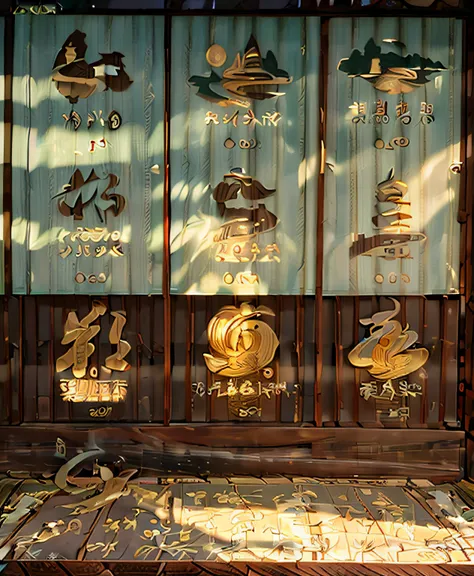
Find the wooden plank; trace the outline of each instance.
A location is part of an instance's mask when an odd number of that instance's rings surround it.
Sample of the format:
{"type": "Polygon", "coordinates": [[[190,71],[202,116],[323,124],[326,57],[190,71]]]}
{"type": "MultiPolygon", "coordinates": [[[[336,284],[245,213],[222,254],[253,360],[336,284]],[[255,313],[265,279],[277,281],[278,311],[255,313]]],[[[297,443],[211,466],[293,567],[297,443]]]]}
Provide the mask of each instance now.
{"type": "Polygon", "coordinates": [[[3,296],[0,300],[0,342],[3,342],[3,346],[0,346],[0,423],[4,425],[9,423],[10,417],[10,400],[11,392],[10,369],[9,344],[8,325],[8,298],[3,296]]]}
{"type": "Polygon", "coordinates": [[[21,352],[22,342],[20,338],[20,326],[22,322],[22,309],[20,299],[12,297],[8,303],[8,312],[4,312],[8,315],[9,343],[9,349],[11,368],[10,393],[10,403],[11,424],[19,424],[23,421],[22,412],[22,394],[23,390],[22,373],[22,365],[21,352]]]}
{"type": "Polygon", "coordinates": [[[163,297],[156,296],[154,299],[153,337],[150,354],[152,355],[153,367],[153,371],[155,375],[156,382],[155,387],[153,413],[154,417],[154,421],[162,422],[164,417],[164,347],[164,301],[163,297]]]}
{"type": "Polygon", "coordinates": [[[321,394],[321,410],[323,423],[335,421],[336,389],[335,382],[336,378],[335,357],[335,320],[336,314],[335,299],[324,298],[323,303],[323,314],[322,318],[323,334],[323,363],[320,386],[321,394]]]}
{"type": "MultiPolygon", "coordinates": [[[[37,344],[37,317],[36,302],[32,299],[28,298],[23,302],[24,308],[24,324],[23,329],[24,345],[24,367],[23,371],[24,377],[24,418],[26,422],[35,422],[39,417],[38,405],[39,395],[38,389],[37,344]]],[[[47,383],[47,392],[46,399],[49,400],[49,383],[47,383]]],[[[42,420],[48,419],[44,413],[42,420]]]]}
{"type": "Polygon", "coordinates": [[[53,311],[52,298],[48,297],[44,299],[35,299],[32,297],[25,297],[25,302],[30,299],[34,299],[36,306],[37,321],[36,326],[36,339],[37,343],[36,354],[37,369],[38,395],[42,397],[42,401],[47,409],[43,412],[38,410],[38,416],[40,420],[47,420],[52,421],[54,413],[54,370],[53,343],[54,339],[51,329],[51,316],[53,311]]]}
{"type": "Polygon", "coordinates": [[[423,344],[427,347],[430,352],[430,357],[429,361],[424,367],[427,376],[426,380],[427,414],[427,424],[439,425],[440,386],[441,378],[442,354],[441,329],[441,307],[439,301],[430,299],[425,300],[424,337],[423,344]]]}
{"type": "Polygon", "coordinates": [[[353,298],[341,297],[341,320],[340,331],[341,335],[340,366],[341,394],[341,410],[340,423],[346,425],[357,422],[357,416],[354,411],[355,404],[358,404],[358,390],[355,384],[356,378],[355,369],[348,360],[348,355],[350,351],[357,342],[354,342],[354,325],[355,315],[353,298]]]}
{"type": "Polygon", "coordinates": [[[316,315],[315,310],[315,298],[309,297],[304,297],[304,324],[303,347],[303,380],[300,401],[302,405],[303,422],[315,422],[315,401],[314,397],[316,376],[316,359],[315,352],[316,348],[315,335],[315,319],[316,315]]]}

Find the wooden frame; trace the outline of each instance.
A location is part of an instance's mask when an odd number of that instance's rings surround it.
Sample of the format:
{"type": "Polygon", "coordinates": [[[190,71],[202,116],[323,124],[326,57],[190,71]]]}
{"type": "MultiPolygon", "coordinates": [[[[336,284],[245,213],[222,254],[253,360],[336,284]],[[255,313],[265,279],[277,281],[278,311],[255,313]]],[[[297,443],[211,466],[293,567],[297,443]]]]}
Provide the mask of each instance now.
{"type": "MultiPolygon", "coordinates": [[[[323,17],[322,71],[327,70],[327,18],[342,16],[374,16],[388,13],[395,16],[457,17],[466,19],[464,98],[464,194],[460,209],[463,238],[461,295],[457,297],[403,299],[403,317],[414,314],[418,317],[420,338],[427,340],[436,335],[440,344],[440,389],[424,395],[416,406],[416,417],[407,427],[460,429],[461,424],[468,433],[467,440],[469,459],[474,449],[474,439],[469,432],[471,425],[471,402],[474,397],[471,365],[474,306],[472,302],[472,192],[473,187],[472,128],[472,68],[474,53],[466,41],[472,34],[472,7],[451,8],[438,1],[439,12],[412,7],[384,9],[379,5],[366,8],[359,5],[349,10],[346,2],[331,8],[325,2],[316,10],[311,9],[310,3],[302,2],[301,9],[277,13],[284,16],[319,15],[323,17]],[[452,352],[449,344],[456,335],[457,328],[447,322],[447,313],[455,307],[459,321],[458,347],[460,374],[447,367],[447,359],[452,352]],[[458,406],[453,405],[452,393],[448,406],[444,398],[460,381],[461,385],[458,406]],[[435,410],[431,409],[433,401],[437,403],[435,410]]],[[[65,298],[14,296],[11,291],[11,152],[9,145],[14,118],[11,91],[13,68],[13,16],[7,16],[5,23],[5,70],[7,75],[5,107],[4,212],[6,292],[2,303],[3,322],[0,327],[4,344],[0,361],[0,377],[4,385],[0,418],[1,424],[12,425],[53,422],[85,424],[95,429],[96,422],[80,414],[74,415],[74,408],[60,409],[53,382],[54,344],[49,343],[57,337],[51,329],[63,319],[58,308],[74,308],[65,298]],[[44,364],[38,364],[38,342],[46,343],[44,364]],[[43,339],[46,323],[50,332],[50,341],[43,339]],[[34,330],[29,324],[35,316],[34,330]]],[[[352,386],[344,367],[344,351],[362,336],[357,320],[369,309],[375,311],[382,304],[379,298],[322,298],[322,259],[318,258],[316,298],[310,298],[315,321],[312,327],[305,315],[308,299],[304,297],[274,297],[275,308],[278,312],[277,331],[282,331],[282,319],[286,313],[291,317],[295,348],[288,353],[295,359],[294,371],[298,380],[306,377],[302,368],[309,351],[304,342],[312,342],[314,352],[313,389],[295,423],[319,427],[382,427],[374,415],[376,408],[367,406],[358,395],[362,376],[356,369],[352,386]],[[334,347],[328,336],[327,319],[334,335],[334,347]]],[[[163,344],[158,353],[153,352],[159,327],[149,328],[152,352],[150,366],[162,365],[162,399],[153,403],[156,410],[141,413],[140,394],[147,395],[137,366],[137,395],[130,413],[118,419],[124,422],[152,422],[158,425],[225,422],[225,418],[215,419],[215,413],[220,409],[212,398],[205,398],[201,417],[193,415],[192,400],[193,365],[197,354],[201,354],[196,341],[196,323],[209,320],[218,303],[210,297],[170,296],[169,216],[171,208],[169,185],[170,45],[171,18],[184,14],[229,14],[228,11],[187,11],[171,6],[168,10],[141,11],[135,13],[165,15],[164,45],[166,66],[165,99],[165,178],[163,296],[154,297],[153,306],[163,323],[163,344]],[[184,343],[184,386],[180,390],[181,380],[173,387],[172,373],[177,351],[173,348],[178,308],[185,320],[184,343]],[[183,410],[174,411],[174,402],[185,399],[183,410]]],[[[252,433],[258,435],[272,423],[289,421],[281,416],[285,404],[280,397],[271,409],[276,418],[251,423],[252,433]]],[[[139,323],[141,303],[137,297],[126,296],[123,305],[135,310],[135,321],[139,323]]],[[[324,177],[320,176],[319,224],[323,221],[324,177]]],[[[321,103],[327,100],[327,85],[323,72],[320,87],[321,103]]],[[[322,140],[326,134],[324,121],[317,129],[322,140]]],[[[130,15],[133,11],[109,11],[105,13],[130,15]]],[[[255,16],[255,12],[239,10],[238,14],[255,16]]],[[[267,10],[258,15],[276,15],[267,10]]],[[[34,425],[29,434],[35,434],[34,425]]]]}

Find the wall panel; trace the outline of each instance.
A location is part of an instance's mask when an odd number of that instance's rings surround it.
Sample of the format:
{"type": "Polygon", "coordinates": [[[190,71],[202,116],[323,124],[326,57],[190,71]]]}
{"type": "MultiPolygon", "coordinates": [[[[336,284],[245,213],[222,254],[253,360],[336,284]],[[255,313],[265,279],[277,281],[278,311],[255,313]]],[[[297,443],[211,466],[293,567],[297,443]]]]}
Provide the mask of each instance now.
{"type": "Polygon", "coordinates": [[[170,154],[171,236],[171,293],[208,294],[314,294],[316,273],[315,233],[320,144],[317,140],[319,117],[319,79],[320,27],[318,18],[304,18],[185,17],[172,19],[171,126],[170,154]]]}
{"type": "Polygon", "coordinates": [[[457,221],[462,164],[461,139],[462,22],[453,19],[383,18],[331,19],[329,30],[327,161],[325,177],[324,294],[396,295],[457,293],[459,287],[460,226],[457,221]]]}
{"type": "Polygon", "coordinates": [[[144,294],[161,292],[162,278],[163,214],[163,169],[164,17],[87,16],[46,18],[29,15],[15,18],[13,170],[13,292],[20,294],[144,294]],[[87,228],[96,232],[81,231],[87,228]]]}

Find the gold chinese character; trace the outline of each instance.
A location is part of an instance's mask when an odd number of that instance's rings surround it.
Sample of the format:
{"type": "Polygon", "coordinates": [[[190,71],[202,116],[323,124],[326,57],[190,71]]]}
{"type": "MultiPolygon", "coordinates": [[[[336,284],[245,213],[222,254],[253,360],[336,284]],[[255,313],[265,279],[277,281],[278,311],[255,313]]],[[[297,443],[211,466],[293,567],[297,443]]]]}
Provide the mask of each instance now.
{"type": "Polygon", "coordinates": [[[56,370],[58,373],[68,369],[72,366],[73,375],[77,378],[81,378],[86,375],[88,359],[93,353],[96,347],[89,341],[96,336],[100,330],[100,326],[96,325],[92,326],[89,325],[105,313],[107,309],[105,305],[97,301],[93,301],[92,310],[79,322],[76,312],[70,312],[66,322],[64,336],[61,342],[64,345],[73,343],[71,348],[62,356],[56,360],[56,370]]]}
{"type": "Polygon", "coordinates": [[[243,384],[240,385],[239,391],[241,395],[246,396],[250,395],[255,394],[255,390],[252,385],[252,384],[249,380],[245,380],[243,384]]]}
{"type": "Polygon", "coordinates": [[[276,126],[277,126],[282,117],[280,113],[275,111],[274,113],[266,112],[262,117],[264,127],[266,124],[267,119],[271,125],[276,126]]]}
{"type": "Polygon", "coordinates": [[[355,124],[360,123],[358,122],[366,123],[366,103],[364,102],[365,103],[354,102],[354,104],[349,107],[353,112],[354,116],[353,115],[352,122],[355,124]]]}
{"type": "Polygon", "coordinates": [[[382,398],[387,391],[390,395],[390,401],[392,401],[396,394],[396,393],[391,380],[386,381],[383,385],[381,394],[382,398]]]}
{"type": "Polygon", "coordinates": [[[281,253],[276,243],[266,245],[265,249],[266,255],[258,261],[261,262],[271,262],[273,261],[280,262],[280,258],[276,255],[281,253]]]}
{"type": "Polygon", "coordinates": [[[387,109],[388,105],[387,101],[384,101],[380,99],[378,99],[376,103],[375,121],[378,123],[382,123],[387,124],[390,120],[390,119],[387,113],[387,109]]]}
{"type": "Polygon", "coordinates": [[[422,102],[421,104],[421,108],[420,112],[423,114],[427,114],[429,115],[433,114],[434,106],[425,102],[422,102]]]}
{"type": "Polygon", "coordinates": [[[112,256],[119,257],[124,256],[123,247],[121,244],[118,244],[111,247],[110,253],[112,256]]]}
{"type": "Polygon", "coordinates": [[[387,101],[383,101],[380,99],[378,99],[376,103],[376,115],[380,116],[381,114],[382,116],[387,113],[387,101]]]}
{"type": "Polygon", "coordinates": [[[407,103],[402,101],[396,107],[397,118],[401,118],[399,117],[407,113],[408,111],[408,105],[407,103]]]}
{"type": "Polygon", "coordinates": [[[65,114],[61,115],[65,121],[66,128],[70,124],[68,123],[72,123],[74,129],[76,132],[79,128],[82,122],[81,116],[75,111],[73,111],[69,116],[65,114]]]}
{"type": "Polygon", "coordinates": [[[238,284],[258,284],[259,282],[259,278],[257,274],[250,272],[239,272],[236,277],[236,280],[238,284]]]}
{"type": "Polygon", "coordinates": [[[60,251],[60,257],[64,259],[68,257],[72,252],[72,247],[69,245],[68,245],[60,251]]]}
{"type": "Polygon", "coordinates": [[[215,113],[208,111],[206,114],[205,121],[206,125],[209,125],[211,122],[217,125],[219,124],[218,115],[215,113]]]}
{"type": "Polygon", "coordinates": [[[255,116],[252,110],[248,109],[246,114],[244,116],[244,120],[243,124],[246,125],[253,127],[256,124],[262,125],[262,124],[255,116]]]}
{"type": "Polygon", "coordinates": [[[394,409],[390,409],[389,416],[391,418],[409,418],[410,416],[410,411],[409,407],[400,407],[402,408],[394,409]]]}
{"type": "Polygon", "coordinates": [[[232,123],[234,127],[237,127],[238,119],[239,115],[239,111],[237,109],[229,118],[226,112],[223,118],[223,123],[225,124],[232,123]]]}
{"type": "Polygon", "coordinates": [[[95,256],[96,258],[100,258],[102,256],[106,253],[106,247],[104,246],[99,246],[95,248],[95,256]]]}
{"type": "Polygon", "coordinates": [[[366,383],[361,383],[360,392],[360,396],[364,398],[365,400],[369,400],[372,396],[373,397],[377,396],[378,391],[376,382],[370,382],[366,383]]]}
{"type": "Polygon", "coordinates": [[[123,329],[126,323],[126,313],[122,311],[123,312],[112,312],[111,314],[115,319],[109,333],[109,339],[110,343],[117,346],[117,350],[113,355],[106,357],[105,366],[111,370],[120,371],[122,372],[130,369],[130,364],[123,358],[130,352],[131,348],[129,343],[121,339],[123,329]]]}

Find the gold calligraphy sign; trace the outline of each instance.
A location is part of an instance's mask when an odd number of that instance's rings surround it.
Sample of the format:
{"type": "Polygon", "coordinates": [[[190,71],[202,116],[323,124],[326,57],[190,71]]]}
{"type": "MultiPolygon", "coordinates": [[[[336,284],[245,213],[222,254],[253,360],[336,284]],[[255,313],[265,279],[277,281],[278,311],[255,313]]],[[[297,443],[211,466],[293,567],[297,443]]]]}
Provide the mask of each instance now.
{"type": "MultiPolygon", "coordinates": [[[[74,380],[63,379],[60,384],[63,399],[67,401],[80,402],[90,401],[117,402],[125,399],[127,382],[123,380],[97,380],[97,368],[93,367],[90,370],[90,379],[85,378],[87,372],[89,358],[95,352],[95,347],[91,341],[100,331],[100,325],[92,323],[107,312],[107,308],[101,301],[93,301],[92,309],[80,322],[75,312],[70,312],[65,325],[63,338],[60,344],[71,345],[68,351],[56,360],[56,371],[60,373],[71,368],[74,380]]],[[[105,361],[105,368],[111,371],[123,372],[130,369],[130,365],[125,359],[131,348],[130,344],[121,338],[126,321],[126,312],[111,312],[114,319],[109,335],[109,342],[116,347],[116,352],[107,357],[105,361]]]]}
{"type": "Polygon", "coordinates": [[[361,319],[360,323],[366,326],[370,326],[370,336],[361,341],[349,354],[348,358],[351,363],[358,368],[365,368],[371,376],[378,380],[389,380],[403,377],[418,370],[427,362],[429,355],[428,349],[421,347],[414,347],[419,335],[407,326],[403,329],[399,321],[393,319],[399,314],[401,307],[397,300],[390,298],[395,306],[394,310],[376,313],[371,318],[361,319]]]}

